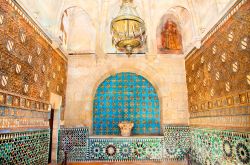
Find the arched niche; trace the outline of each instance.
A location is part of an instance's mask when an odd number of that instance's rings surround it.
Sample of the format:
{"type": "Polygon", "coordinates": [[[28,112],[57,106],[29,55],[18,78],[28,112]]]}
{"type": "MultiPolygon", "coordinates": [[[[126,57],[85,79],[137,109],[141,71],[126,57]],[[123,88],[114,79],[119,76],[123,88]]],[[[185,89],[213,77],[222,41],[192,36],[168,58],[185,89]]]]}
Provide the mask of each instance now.
{"type": "Polygon", "coordinates": [[[95,50],[96,29],[93,22],[88,14],[85,10],[80,7],[76,6],[73,6],[66,9],[65,9],[61,17],[60,29],[61,33],[59,38],[60,38],[63,44],[63,47],[70,53],[93,53],[96,51],[95,50]]]}
{"type": "Polygon", "coordinates": [[[172,14],[167,14],[163,16],[159,25],[157,28],[157,45],[158,53],[167,54],[181,54],[182,52],[182,38],[180,24],[177,20],[179,20],[172,14]]]}
{"type": "Polygon", "coordinates": [[[94,97],[93,108],[93,133],[99,135],[116,135],[120,134],[118,123],[122,121],[130,121],[134,122],[134,127],[131,134],[142,134],[146,135],[155,134],[160,134],[160,122],[161,118],[160,109],[160,105],[158,95],[155,88],[153,86],[148,80],[141,76],[131,72],[120,72],[108,77],[99,85],[97,89],[94,97]]]}
{"type": "MultiPolygon", "coordinates": [[[[181,54],[187,50],[188,48],[192,46],[194,35],[194,26],[191,14],[185,7],[179,6],[175,6],[170,8],[169,8],[159,21],[156,32],[157,49],[159,54],[181,54]],[[171,40],[171,38],[175,38],[174,41],[177,44],[174,44],[179,46],[170,46],[170,48],[164,47],[164,44],[162,44],[162,34],[165,34],[165,37],[171,40]]],[[[173,42],[173,41],[170,41],[170,43],[173,42]]]]}

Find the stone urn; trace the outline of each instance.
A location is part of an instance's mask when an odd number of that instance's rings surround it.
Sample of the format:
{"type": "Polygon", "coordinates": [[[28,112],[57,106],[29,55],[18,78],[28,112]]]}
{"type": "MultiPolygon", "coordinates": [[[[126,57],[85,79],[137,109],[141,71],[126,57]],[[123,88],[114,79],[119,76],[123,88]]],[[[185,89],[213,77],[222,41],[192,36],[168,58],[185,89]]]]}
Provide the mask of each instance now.
{"type": "Polygon", "coordinates": [[[131,131],[134,125],[134,123],[129,121],[121,121],[123,122],[119,122],[118,126],[119,126],[121,133],[121,135],[127,137],[131,135],[131,131]]]}

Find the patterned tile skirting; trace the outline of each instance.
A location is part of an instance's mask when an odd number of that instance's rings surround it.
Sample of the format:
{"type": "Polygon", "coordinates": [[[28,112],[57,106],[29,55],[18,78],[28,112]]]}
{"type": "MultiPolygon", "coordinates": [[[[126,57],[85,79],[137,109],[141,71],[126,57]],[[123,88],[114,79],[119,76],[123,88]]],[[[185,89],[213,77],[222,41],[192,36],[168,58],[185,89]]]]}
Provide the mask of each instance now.
{"type": "Polygon", "coordinates": [[[47,165],[48,163],[49,148],[50,134],[48,129],[44,130],[40,130],[21,132],[17,132],[0,134],[0,164],[32,164],[47,165]]]}
{"type": "Polygon", "coordinates": [[[167,126],[163,126],[164,140],[164,150],[163,157],[168,160],[183,160],[187,154],[189,150],[190,146],[190,130],[188,126],[173,126],[165,125],[167,126]]]}
{"type": "Polygon", "coordinates": [[[242,133],[236,132],[197,128],[185,126],[171,126],[167,125],[162,127],[164,136],[159,136],[131,137],[127,138],[123,137],[97,137],[99,136],[88,138],[88,128],[78,128],[64,129],[60,130],[59,149],[58,155],[60,163],[64,158],[64,151],[67,151],[68,155],[68,162],[95,161],[129,161],[152,160],[185,160],[188,154],[193,163],[194,162],[201,164],[239,164],[243,165],[250,164],[250,133],[242,133]]]}
{"type": "Polygon", "coordinates": [[[152,160],[182,160],[184,159],[189,147],[189,127],[175,126],[164,126],[163,130],[164,132],[164,136],[153,136],[131,137],[127,138],[123,137],[110,137],[100,136],[88,138],[88,128],[83,127],[81,128],[65,128],[60,130],[59,141],[58,162],[62,162],[64,158],[64,152],[68,153],[67,154],[67,160],[70,162],[93,161],[129,161],[152,160]]]}
{"type": "Polygon", "coordinates": [[[206,129],[190,128],[191,136],[191,157],[193,161],[202,164],[212,164],[216,165],[223,164],[250,165],[250,133],[241,133],[237,132],[225,131],[206,129]]]}
{"type": "Polygon", "coordinates": [[[58,162],[62,162],[64,159],[65,151],[67,154],[67,160],[71,162],[75,162],[82,161],[86,160],[88,147],[89,132],[88,128],[84,127],[79,127],[81,128],[62,128],[59,130],[59,134],[58,139],[59,137],[58,144],[58,162]]]}
{"type": "Polygon", "coordinates": [[[89,141],[87,160],[90,161],[125,161],[146,160],[162,160],[163,156],[163,147],[162,145],[163,141],[163,137],[159,136],[160,137],[156,137],[150,138],[151,137],[133,138],[111,138],[113,139],[107,138],[90,138],[89,141]]]}

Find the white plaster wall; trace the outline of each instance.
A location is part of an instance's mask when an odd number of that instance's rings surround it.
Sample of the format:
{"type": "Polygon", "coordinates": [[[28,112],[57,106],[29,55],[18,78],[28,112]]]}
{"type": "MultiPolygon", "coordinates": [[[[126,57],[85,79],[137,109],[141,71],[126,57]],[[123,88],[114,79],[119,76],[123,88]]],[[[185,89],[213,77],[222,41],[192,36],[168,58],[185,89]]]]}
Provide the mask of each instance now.
{"type": "Polygon", "coordinates": [[[187,102],[187,93],[185,76],[184,57],[171,55],[159,56],[152,60],[147,59],[146,56],[134,57],[129,58],[125,56],[121,57],[108,55],[110,57],[103,59],[97,61],[94,55],[87,55],[83,56],[70,56],[68,59],[68,77],[66,97],[66,106],[64,122],[66,126],[89,126],[92,133],[92,108],[95,91],[101,82],[114,73],[126,71],[133,72],[143,76],[151,82],[156,89],[158,93],[160,101],[161,115],[162,124],[188,124],[188,118],[189,118],[187,102]]]}

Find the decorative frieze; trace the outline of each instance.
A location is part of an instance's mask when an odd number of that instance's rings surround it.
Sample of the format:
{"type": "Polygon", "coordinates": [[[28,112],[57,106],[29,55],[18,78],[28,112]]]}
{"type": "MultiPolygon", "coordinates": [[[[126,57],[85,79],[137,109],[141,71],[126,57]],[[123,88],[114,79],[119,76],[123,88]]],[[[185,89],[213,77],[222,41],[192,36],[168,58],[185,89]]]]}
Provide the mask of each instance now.
{"type": "Polygon", "coordinates": [[[238,0],[222,21],[218,23],[217,27],[211,31],[207,37],[203,42],[203,46],[198,50],[188,56],[186,60],[186,68],[187,74],[186,76],[188,92],[188,99],[191,125],[199,126],[214,125],[227,128],[235,126],[235,129],[244,127],[249,130],[250,126],[250,122],[246,123],[250,116],[249,105],[250,107],[250,85],[249,81],[250,67],[250,49],[249,45],[250,21],[249,13],[250,5],[250,1],[246,0],[238,0]],[[231,125],[226,120],[232,121],[231,125]],[[236,119],[238,120],[236,124],[236,119]]]}
{"type": "Polygon", "coordinates": [[[54,50],[50,43],[41,31],[30,19],[20,6],[18,5],[16,1],[8,0],[0,0],[0,33],[2,34],[0,38],[0,107],[11,113],[14,111],[20,112],[20,114],[32,113],[32,116],[39,116],[33,123],[27,118],[31,118],[26,116],[21,120],[17,120],[14,116],[7,115],[0,117],[1,121],[5,123],[8,116],[12,120],[6,124],[6,126],[21,122],[28,123],[32,125],[25,124],[27,127],[39,125],[47,125],[48,121],[41,121],[49,118],[47,117],[42,117],[46,111],[48,115],[50,96],[51,93],[55,93],[62,96],[63,99],[62,104],[62,110],[65,105],[65,99],[66,83],[61,80],[66,80],[67,62],[64,56],[58,51],[54,50]]]}

